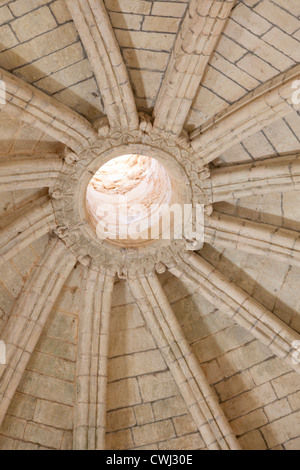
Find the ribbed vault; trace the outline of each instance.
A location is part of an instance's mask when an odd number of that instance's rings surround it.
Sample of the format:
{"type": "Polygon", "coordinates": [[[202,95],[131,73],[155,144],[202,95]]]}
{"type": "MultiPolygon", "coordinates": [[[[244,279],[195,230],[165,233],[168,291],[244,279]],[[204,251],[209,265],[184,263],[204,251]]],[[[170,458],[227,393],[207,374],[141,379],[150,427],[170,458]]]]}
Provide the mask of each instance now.
{"type": "Polygon", "coordinates": [[[0,30],[0,78],[6,86],[6,104],[0,106],[1,139],[0,168],[1,217],[0,222],[0,339],[6,343],[7,363],[0,366],[0,448],[40,447],[86,449],[129,448],[186,448],[231,450],[282,446],[299,449],[299,415],[300,365],[295,359],[300,339],[299,302],[300,236],[300,103],[293,98],[295,80],[300,80],[299,49],[300,14],[298,2],[213,0],[177,1],[168,6],[173,16],[164,9],[169,2],[84,0],[26,1],[26,7],[17,0],[10,0],[0,7],[4,20],[0,30]],[[133,255],[112,252],[87,241],[90,233],[77,215],[82,213],[81,188],[84,177],[89,181],[104,159],[116,158],[115,150],[135,147],[156,151],[177,178],[183,172],[192,190],[182,190],[182,199],[205,204],[205,248],[189,250],[173,245],[133,255]],[[76,77],[83,66],[85,74],[74,87],[64,77],[64,67],[55,73],[49,48],[47,63],[30,57],[32,50],[43,46],[36,41],[57,28],[58,40],[75,36],[68,53],[58,50],[63,62],[78,54],[70,73],[76,77]],[[276,29],[299,50],[290,58],[286,43],[276,44],[276,29]],[[148,92],[147,77],[153,72],[153,90],[161,77],[157,93],[148,92]],[[169,417],[159,400],[175,400],[169,417]],[[12,35],[11,44],[1,46],[2,33],[12,35]],[[159,384],[147,383],[150,373],[158,377],[159,384]],[[223,76],[227,99],[219,90],[223,76]],[[159,396],[163,383],[170,396],[159,396]],[[153,386],[155,400],[145,398],[153,386]],[[145,32],[154,33],[147,47],[145,32]],[[52,388],[45,377],[56,377],[52,388]],[[58,419],[64,419],[66,428],[61,429],[58,419]],[[116,422],[125,422],[124,429],[116,427],[116,422]],[[136,38],[138,28],[144,28],[140,38],[136,38]],[[254,399],[263,404],[251,408],[254,399]],[[244,353],[233,354],[242,345],[244,353]],[[41,398],[33,395],[41,387],[41,398]],[[21,28],[22,17],[29,23],[21,28]],[[36,37],[30,37],[31,24],[36,37]],[[158,52],[160,40],[166,43],[158,52]]]}

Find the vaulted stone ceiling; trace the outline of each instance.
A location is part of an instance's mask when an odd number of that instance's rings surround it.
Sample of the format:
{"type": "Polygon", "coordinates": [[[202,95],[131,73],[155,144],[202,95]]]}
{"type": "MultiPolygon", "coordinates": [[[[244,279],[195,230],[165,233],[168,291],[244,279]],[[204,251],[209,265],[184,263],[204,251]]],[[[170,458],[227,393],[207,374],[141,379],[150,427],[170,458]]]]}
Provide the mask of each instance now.
{"type": "Polygon", "coordinates": [[[156,1],[148,0],[1,0],[0,5],[0,78],[6,85],[7,103],[0,106],[0,337],[7,345],[7,365],[0,365],[0,449],[274,449],[300,449],[300,382],[295,343],[300,340],[299,292],[300,168],[300,106],[292,103],[293,83],[300,78],[300,6],[298,0],[225,0],[156,1]],[[80,180],[100,168],[94,166],[106,151],[115,156],[116,149],[137,146],[164,154],[168,165],[174,161],[190,182],[193,200],[205,204],[205,246],[196,253],[172,246],[126,257],[97,246],[80,225],[81,204],[80,180]]]}

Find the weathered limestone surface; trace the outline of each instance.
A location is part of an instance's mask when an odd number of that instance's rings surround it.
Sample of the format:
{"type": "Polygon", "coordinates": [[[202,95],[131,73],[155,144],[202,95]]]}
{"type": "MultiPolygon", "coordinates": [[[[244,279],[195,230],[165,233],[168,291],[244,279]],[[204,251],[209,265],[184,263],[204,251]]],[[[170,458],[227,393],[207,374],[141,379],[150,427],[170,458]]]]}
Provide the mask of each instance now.
{"type": "Polygon", "coordinates": [[[89,122],[81,116],[66,106],[33,87],[5,70],[0,68],[0,79],[5,83],[5,96],[6,102],[4,112],[10,116],[18,119],[38,128],[76,151],[86,147],[90,138],[94,138],[96,134],[89,122]]]}
{"type": "Polygon", "coordinates": [[[249,196],[269,193],[274,192],[280,192],[298,190],[300,181],[300,154],[281,156],[249,164],[235,165],[227,167],[214,169],[209,180],[205,180],[204,184],[206,193],[211,203],[249,196]]]}
{"type": "Polygon", "coordinates": [[[300,365],[293,361],[295,352],[297,351],[296,346],[300,340],[300,335],[294,331],[245,292],[230,281],[204,259],[193,253],[185,253],[182,259],[178,261],[178,265],[170,267],[170,271],[175,275],[180,276],[198,286],[199,290],[206,299],[226,314],[237,323],[251,333],[256,338],[263,342],[275,354],[300,373],[300,365]]]}
{"type": "Polygon", "coordinates": [[[84,276],[84,285],[82,293],[82,305],[80,310],[77,361],[77,373],[76,396],[74,432],[74,449],[81,450],[105,450],[107,398],[107,369],[109,338],[111,302],[115,276],[106,272],[100,272],[87,267],[84,276]]]}
{"type": "Polygon", "coordinates": [[[130,281],[131,290],[160,349],[180,390],[188,408],[208,448],[212,450],[238,450],[239,446],[213,392],[210,388],[202,371],[194,357],[165,295],[156,275],[145,278],[141,277],[138,281],[130,281]]]}
{"type": "Polygon", "coordinates": [[[6,344],[7,352],[7,365],[0,365],[0,423],[2,423],[7,410],[25,370],[27,364],[41,334],[56,299],[63,285],[74,266],[76,261],[74,257],[60,240],[53,239],[40,265],[35,268],[34,272],[25,289],[16,301],[13,311],[8,319],[7,324],[2,333],[1,338],[6,344]]]}
{"type": "Polygon", "coordinates": [[[74,20],[86,50],[103,98],[106,113],[112,128],[121,128],[130,130],[138,128],[139,121],[136,107],[126,68],[106,10],[102,0],[67,0],[67,4],[74,20]]]}
{"type": "Polygon", "coordinates": [[[295,91],[293,87],[294,82],[299,78],[300,70],[300,66],[297,65],[254,90],[239,101],[224,110],[202,126],[191,133],[192,146],[198,158],[206,164],[212,161],[216,158],[223,152],[244,139],[256,133],[273,122],[289,114],[294,110],[300,110],[300,105],[293,102],[293,95],[295,91]]]}
{"type": "MultiPolygon", "coordinates": [[[[0,449],[85,449],[176,450],[217,448],[270,449],[299,450],[300,377],[299,368],[300,354],[293,345],[299,340],[299,240],[300,220],[299,161],[300,137],[299,1],[261,0],[237,2],[210,0],[175,1],[117,0],[11,0],[0,3],[0,79],[6,84],[7,104],[0,104],[0,336],[7,342],[8,362],[0,367],[0,449]],[[172,250],[155,251],[155,264],[142,254],[130,294],[128,281],[117,281],[112,294],[113,275],[92,266],[80,236],[81,220],[72,220],[73,228],[65,225],[71,210],[70,197],[79,167],[97,154],[97,149],[90,150],[97,139],[101,149],[128,145],[138,136],[140,143],[171,150],[194,182],[198,198],[207,202],[205,242],[200,258],[187,252],[173,263],[172,250]],[[52,184],[63,174],[71,177],[56,192],[52,184]],[[67,250],[69,233],[70,249],[76,245],[76,258],[67,250]],[[64,214],[57,227],[57,206],[64,214]],[[164,263],[169,264],[176,277],[165,271],[164,263]]],[[[84,211],[85,195],[73,199],[84,211]]],[[[174,189],[186,186],[178,177],[174,189]]],[[[119,276],[126,278],[129,272],[119,269],[119,276]]],[[[108,254],[114,268],[114,254],[108,254]]]]}
{"type": "Polygon", "coordinates": [[[4,223],[4,227],[0,231],[0,265],[6,262],[30,244],[55,228],[56,226],[54,213],[52,205],[48,197],[41,197],[38,200],[24,208],[23,214],[18,218],[7,224],[4,223]]]}
{"type": "Polygon", "coordinates": [[[0,192],[32,188],[37,188],[50,187],[58,177],[63,165],[63,162],[58,155],[38,158],[33,158],[29,155],[22,158],[11,158],[5,161],[1,160],[0,163],[0,192]]]}
{"type": "Polygon", "coordinates": [[[300,234],[295,231],[277,227],[269,224],[253,222],[249,220],[220,213],[221,212],[213,212],[213,214],[205,219],[205,242],[214,245],[214,244],[264,256],[267,252],[269,256],[271,256],[283,262],[287,261],[292,264],[298,266],[300,265],[300,234]]]}
{"type": "Polygon", "coordinates": [[[190,108],[202,79],[211,55],[221,34],[227,19],[236,0],[191,0],[185,17],[176,40],[154,110],[154,128],[161,131],[169,131],[176,135],[180,135],[190,108]]]}

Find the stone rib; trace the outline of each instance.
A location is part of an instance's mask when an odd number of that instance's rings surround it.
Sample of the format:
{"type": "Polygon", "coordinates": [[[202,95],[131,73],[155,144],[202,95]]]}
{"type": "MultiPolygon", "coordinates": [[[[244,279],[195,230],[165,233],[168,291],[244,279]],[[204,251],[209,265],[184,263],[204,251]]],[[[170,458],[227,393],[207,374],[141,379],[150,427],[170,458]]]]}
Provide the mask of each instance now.
{"type": "Polygon", "coordinates": [[[1,221],[4,225],[0,232],[0,266],[17,254],[33,242],[52,230],[56,227],[55,218],[52,204],[47,195],[29,204],[22,209],[22,214],[11,222],[7,224],[1,221]]]}
{"type": "Polygon", "coordinates": [[[25,82],[21,79],[1,68],[0,69],[0,79],[5,83],[6,99],[6,103],[2,109],[3,113],[36,127],[57,140],[65,144],[73,150],[79,152],[88,147],[90,139],[97,139],[97,134],[88,121],[77,113],[53,98],[25,82]]]}
{"type": "Polygon", "coordinates": [[[139,124],[139,120],[132,90],[130,85],[129,78],[118,44],[105,7],[102,0],[67,0],[67,4],[84,45],[96,78],[104,103],[105,110],[111,127],[114,128],[129,130],[137,129],[139,124]]]}
{"type": "Polygon", "coordinates": [[[36,188],[51,187],[59,175],[63,165],[63,160],[57,155],[37,158],[33,158],[29,155],[27,156],[12,158],[10,160],[0,161],[0,192],[36,188]]]}
{"type": "Polygon", "coordinates": [[[256,195],[297,190],[300,188],[300,154],[295,154],[282,157],[276,157],[261,161],[257,161],[249,164],[234,165],[214,169],[211,173],[211,178],[203,181],[203,189],[207,196],[208,201],[212,203],[256,195]]]}
{"type": "Polygon", "coordinates": [[[300,234],[296,231],[278,227],[268,224],[254,222],[249,220],[216,212],[214,212],[211,217],[206,217],[205,222],[205,242],[211,245],[217,245],[229,248],[235,250],[239,250],[258,255],[268,255],[283,262],[287,262],[296,266],[300,266],[300,234]]]}
{"type": "Polygon", "coordinates": [[[136,280],[128,280],[133,295],[158,346],[177,384],[188,409],[198,428],[209,450],[236,450],[241,449],[227,421],[215,395],[208,383],[191,349],[175,316],[156,275],[144,277],[139,276],[136,280]]]}
{"type": "Polygon", "coordinates": [[[107,391],[107,370],[110,320],[111,302],[115,276],[106,272],[95,271],[90,268],[86,268],[85,273],[83,293],[83,303],[80,315],[77,366],[77,389],[75,411],[74,438],[74,449],[81,450],[105,450],[107,391]]]}
{"type": "Polygon", "coordinates": [[[74,267],[76,260],[63,243],[58,239],[52,239],[47,251],[44,257],[39,265],[35,267],[32,275],[24,289],[16,301],[0,339],[6,344],[7,356],[7,365],[0,365],[0,425],[2,424],[8,408],[26,368],[28,362],[33,352],[54,304],[67,278],[74,267]]]}
{"type": "Polygon", "coordinates": [[[168,131],[179,136],[182,130],[191,106],[199,87],[211,55],[215,48],[230,13],[236,0],[191,0],[186,16],[183,22],[173,49],[168,67],[157,100],[154,110],[154,128],[161,131],[168,131]]]}
{"type": "Polygon", "coordinates": [[[263,343],[276,355],[284,360],[289,366],[294,368],[300,374],[300,364],[294,364],[293,355],[297,350],[294,346],[300,339],[300,335],[293,330],[250,296],[236,285],[230,281],[209,263],[199,256],[193,253],[186,253],[177,261],[178,265],[170,266],[169,271],[178,277],[182,277],[194,285],[205,298],[221,311],[263,343]]]}
{"type": "Polygon", "coordinates": [[[204,165],[214,160],[224,152],[244,139],[256,133],[273,122],[300,108],[300,104],[294,104],[292,98],[295,91],[292,87],[293,83],[300,77],[300,65],[296,65],[288,71],[277,76],[247,95],[243,98],[227,108],[190,134],[192,148],[194,149],[196,158],[200,160],[204,165]]]}

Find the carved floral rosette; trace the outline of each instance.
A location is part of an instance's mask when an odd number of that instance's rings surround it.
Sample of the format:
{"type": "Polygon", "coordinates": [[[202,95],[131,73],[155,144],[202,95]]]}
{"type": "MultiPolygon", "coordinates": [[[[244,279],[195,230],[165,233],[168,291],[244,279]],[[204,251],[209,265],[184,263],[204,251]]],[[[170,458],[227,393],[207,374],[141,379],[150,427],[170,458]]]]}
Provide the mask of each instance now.
{"type": "Polygon", "coordinates": [[[155,240],[150,243],[132,248],[114,245],[106,240],[98,239],[86,216],[85,199],[87,184],[99,168],[109,160],[125,154],[136,153],[154,157],[161,161],[165,167],[174,167],[181,175],[181,186],[185,185],[186,202],[193,205],[206,203],[202,189],[202,180],[207,178],[207,169],[196,164],[196,159],[192,152],[188,141],[183,137],[176,139],[153,132],[151,124],[147,119],[143,119],[139,128],[135,131],[122,131],[110,130],[104,119],[98,129],[99,139],[91,143],[90,148],[82,153],[77,155],[67,149],[63,157],[65,161],[62,171],[51,192],[52,200],[57,223],[56,233],[83,264],[91,264],[108,269],[118,274],[122,278],[138,272],[163,272],[164,265],[169,266],[176,255],[186,249],[186,240],[155,240]]]}

